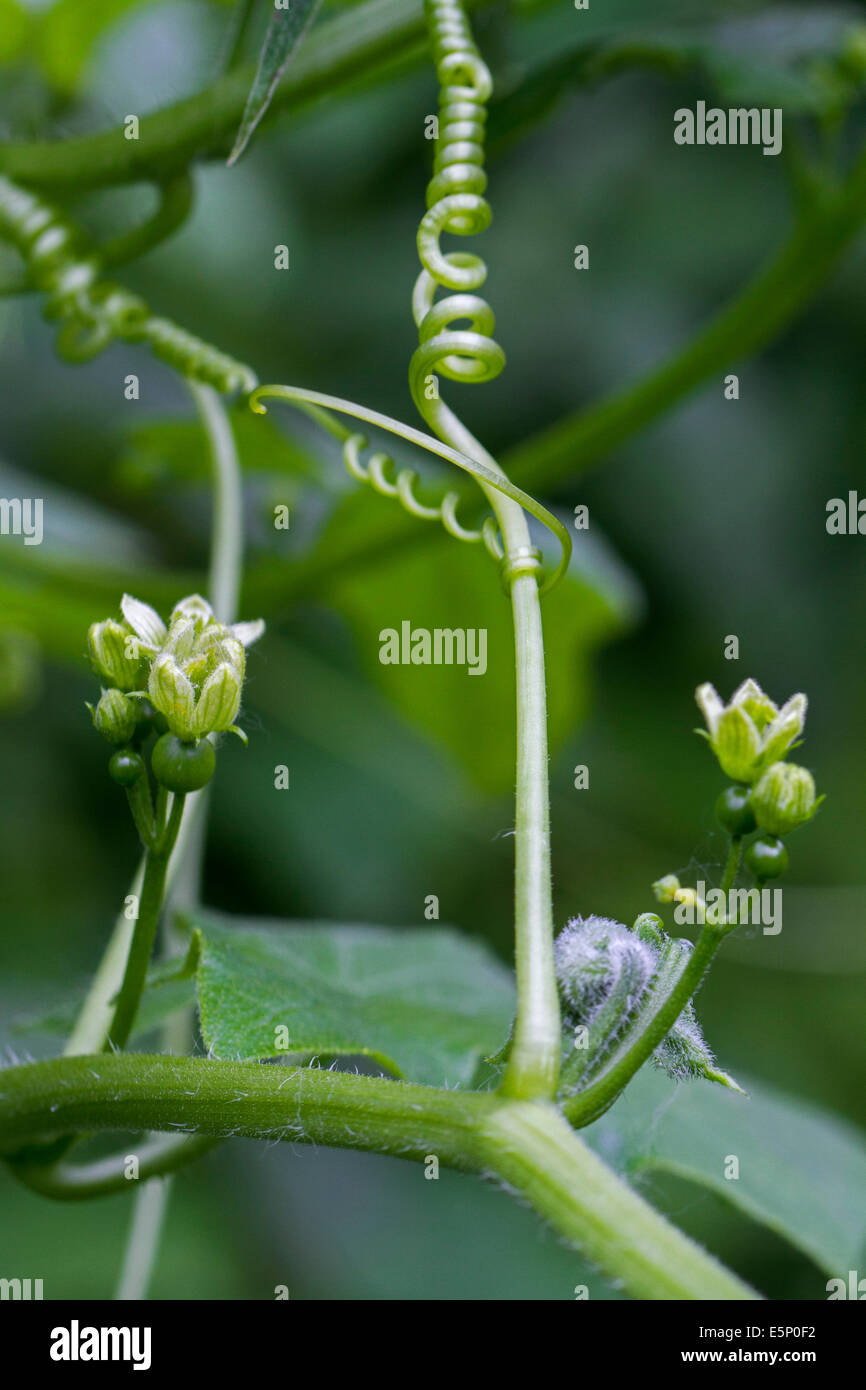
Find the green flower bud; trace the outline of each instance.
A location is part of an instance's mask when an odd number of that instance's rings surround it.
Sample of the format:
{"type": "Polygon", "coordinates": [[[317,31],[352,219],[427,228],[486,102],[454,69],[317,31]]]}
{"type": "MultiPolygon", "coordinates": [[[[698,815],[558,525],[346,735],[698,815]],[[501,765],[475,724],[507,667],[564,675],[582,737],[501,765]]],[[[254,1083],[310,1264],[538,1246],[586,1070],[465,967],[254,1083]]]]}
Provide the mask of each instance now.
{"type": "Polygon", "coordinates": [[[104,690],[93,714],[93,722],[96,729],[108,742],[119,745],[127,744],[133,737],[139,718],[139,712],[136,701],[123,694],[119,689],[113,688],[108,690],[104,690]]]}
{"type": "Polygon", "coordinates": [[[678,878],[672,873],[661,878],[652,884],[652,888],[657,901],[664,903],[674,901],[678,892],[680,892],[680,883],[678,878]]]}
{"type": "Polygon", "coordinates": [[[707,724],[706,736],[723,771],[736,782],[752,784],[768,766],[784,756],[794,742],[800,738],[804,728],[807,706],[806,695],[794,694],[780,710],[764,693],[754,680],[748,679],[738,687],[727,706],[723,704],[714,687],[707,682],[696,691],[696,700],[707,724]]]}
{"type": "MultiPolygon", "coordinates": [[[[132,691],[142,696],[146,690],[154,713],[149,723],[159,732],[168,731],[185,743],[193,743],[213,732],[233,731],[245,740],[245,735],[233,724],[239,712],[245,669],[245,647],[257,640],[265,629],[261,620],[226,625],[218,621],[207,601],[197,594],[186,597],[175,606],[168,627],[154,609],[127,593],[120,604],[124,622],[111,620],[93,625],[88,638],[96,670],[119,691],[132,691]]],[[[137,740],[147,736],[148,722],[143,708],[137,711],[137,740]]],[[[118,742],[129,742],[134,730],[125,726],[110,735],[118,742]]]]}
{"type": "Polygon", "coordinates": [[[240,707],[241,681],[233,667],[227,663],[222,663],[205,680],[196,707],[196,726],[198,734],[203,737],[211,732],[224,731],[232,727],[240,707]]]}
{"type": "Polygon", "coordinates": [[[164,715],[170,731],[186,742],[192,742],[198,735],[195,716],[195,691],[191,681],[170,652],[162,652],[152,663],[148,685],[148,692],[154,708],[164,715]]]}
{"type": "Polygon", "coordinates": [[[795,764],[776,762],[767,769],[751,791],[750,801],[757,822],[761,829],[775,836],[783,836],[812,818],[818,803],[813,777],[808,770],[795,764]]]}
{"type": "Polygon", "coordinates": [[[132,691],[141,688],[146,676],[147,663],[136,635],[127,625],[108,618],[105,622],[94,623],[88,631],[88,643],[92,662],[97,673],[112,686],[122,691],[132,691]]]}

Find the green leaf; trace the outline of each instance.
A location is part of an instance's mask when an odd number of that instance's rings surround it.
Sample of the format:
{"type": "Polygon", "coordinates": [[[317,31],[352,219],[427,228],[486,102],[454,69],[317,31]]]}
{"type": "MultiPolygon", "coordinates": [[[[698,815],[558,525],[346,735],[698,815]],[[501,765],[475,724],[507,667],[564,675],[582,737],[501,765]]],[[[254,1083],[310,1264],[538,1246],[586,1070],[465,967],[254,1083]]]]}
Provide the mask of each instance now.
{"type": "MultiPolygon", "coordinates": [[[[353,627],[362,668],[411,724],[446,747],[483,792],[499,795],[514,786],[514,652],[511,610],[495,564],[482,546],[462,543],[445,534],[425,536],[418,521],[418,541],[391,552],[384,548],[377,560],[333,581],[331,598],[353,627]],[[468,665],[383,664],[379,658],[387,629],[401,633],[404,621],[414,629],[460,629],[486,633],[486,671],[470,676],[468,665]]],[[[642,602],[635,582],[595,533],[577,532],[571,566],[565,580],[542,601],[546,648],[550,745],[554,752],[576,729],[588,704],[591,660],[597,648],[629,628],[642,602]]],[[[389,501],[371,493],[352,498],[359,527],[375,519],[375,507],[388,522],[389,501]]],[[[322,535],[322,546],[344,521],[339,514],[322,535]]]]}
{"type": "MultiPolygon", "coordinates": [[[[124,494],[134,497],[180,483],[211,481],[212,469],[207,442],[199,423],[195,420],[165,418],[134,426],[124,437],[113,470],[114,480],[124,494]]],[[[320,469],[310,455],[288,435],[281,433],[270,419],[256,418],[245,408],[232,412],[231,425],[244,473],[273,473],[288,477],[319,477],[320,469]]]]}
{"type": "Polygon", "coordinates": [[[200,951],[197,972],[202,1035],[211,1055],[223,1058],[257,1059],[283,1056],[286,1051],[318,1056],[366,1055],[401,1078],[432,1085],[469,1086],[481,1058],[499,1042],[513,1014],[514,998],[510,973],[482,946],[450,928],[437,926],[403,929],[323,923],[245,921],[198,911],[193,917],[200,951]]]}
{"type": "Polygon", "coordinates": [[[86,65],[97,43],[112,26],[128,12],[154,0],[61,0],[41,15],[37,35],[37,51],[41,67],[47,79],[56,90],[71,95],[77,91],[86,65]]]}
{"type": "Polygon", "coordinates": [[[782,1095],[761,1083],[745,1080],[750,1097],[687,1083],[678,1086],[657,1071],[643,1068],[608,1114],[581,1134],[606,1158],[633,1176],[663,1170],[713,1189],[746,1214],[781,1235],[830,1275],[844,1277],[849,1269],[861,1268],[866,1248],[866,1138],[849,1124],[798,1098],[782,1095]],[[731,1155],[738,1159],[739,1177],[726,1179],[725,1170],[731,1155]]]}
{"type": "Polygon", "coordinates": [[[274,92],[288,64],[321,4],[321,0],[288,0],[289,8],[280,8],[273,11],[260,55],[257,71],[247,102],[235,143],[227,162],[229,166],[235,164],[245,149],[255,129],[265,114],[274,92]]]}

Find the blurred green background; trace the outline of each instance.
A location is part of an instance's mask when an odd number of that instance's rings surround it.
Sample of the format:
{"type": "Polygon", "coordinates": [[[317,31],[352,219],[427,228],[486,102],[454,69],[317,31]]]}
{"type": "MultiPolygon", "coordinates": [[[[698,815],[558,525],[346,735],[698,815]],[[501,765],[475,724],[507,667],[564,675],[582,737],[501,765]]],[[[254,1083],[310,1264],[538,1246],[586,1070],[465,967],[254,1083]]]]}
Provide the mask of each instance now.
{"type": "MultiPolygon", "coordinates": [[[[627,921],[652,906],[651,880],[670,871],[713,879],[724,851],[711,814],[720,774],[696,737],[695,685],[711,679],[725,697],[750,674],[778,701],[804,689],[812,702],[803,754],[828,802],[812,828],[794,837],[781,936],[739,931],[699,996],[699,1013],[719,1061],[865,1125],[863,784],[866,777],[865,539],[826,534],[826,502],[864,484],[863,330],[866,323],[866,259],[861,238],[806,311],[760,357],[738,364],[740,400],[724,400],[722,375],[583,475],[544,495],[567,514],[587,503],[590,532],[576,534],[575,576],[547,608],[556,923],[592,911],[627,921]],[[575,765],[589,765],[590,790],[573,789],[575,765]],[[723,659],[726,635],[739,636],[740,661],[723,659]]],[[[266,616],[269,633],[251,658],[244,722],[251,745],[225,747],[214,787],[204,900],[229,912],[421,925],[426,895],[439,895],[441,918],[484,938],[509,959],[512,879],[512,679],[507,612],[490,559],[419,525],[390,546],[393,508],[344,477],[336,448],[308,421],[274,406],[268,423],[237,421],[247,475],[249,577],[241,616],[266,616]],[[379,666],[378,631],[408,618],[428,626],[489,626],[489,674],[379,666]],[[331,564],[343,544],[365,544],[363,564],[331,564]],[[291,505],[291,532],[272,531],[270,508],[291,505]],[[273,768],[289,765],[291,790],[274,791],[273,768]]],[[[84,368],[61,364],[35,300],[0,298],[0,495],[45,498],[43,547],[0,537],[0,740],[3,927],[0,943],[0,1037],[9,1058],[48,1053],[57,1042],[16,1032],[15,1021],[61,998],[94,967],[136,861],[136,842],[83,703],[96,689],[85,658],[86,624],[111,612],[122,588],[163,605],[205,582],[210,504],[205,461],[183,385],[150,356],[120,345],[84,368]],[[124,400],[126,373],[140,375],[141,400],[124,400]]],[[[713,95],[704,78],[636,70],[568,91],[546,116],[494,144],[488,165],[494,221],[481,246],[507,368],[495,383],[448,396],[495,455],[643,373],[688,339],[786,236],[792,219],[788,163],[751,148],[679,148],[672,142],[672,111],[713,95]],[[590,246],[590,270],[574,270],[575,244],[590,246]]],[[[340,394],[414,422],[405,372],[417,340],[409,305],[430,158],[423,118],[436,109],[435,79],[425,59],[405,62],[263,132],[233,171],[218,161],[196,169],[196,210],[177,237],[119,276],[162,312],[254,366],[262,377],[340,394]],[[289,245],[291,271],[274,271],[274,245],[289,245]]],[[[386,1158],[236,1143],[176,1180],[154,1297],[267,1298],[283,1283],[295,1298],[565,1298],[586,1281],[596,1298],[616,1295],[506,1196],[454,1175],[425,1183],[421,1170],[386,1158]]],[[[226,55],[228,7],[190,2],[134,5],[96,36],[73,75],[12,41],[12,7],[0,5],[0,136],[8,141],[82,134],[177,100],[208,84],[226,55]]],[[[722,4],[620,0],[579,14],[563,0],[553,6],[482,6],[475,32],[504,91],[585,36],[698,39],[778,80],[778,65],[838,51],[861,7],[722,4]]],[[[0,1264],[45,1280],[46,1296],[110,1297],[130,1208],[125,1197],[69,1210],[26,1193],[0,1172],[0,1264]]],[[[776,1297],[818,1297],[809,1262],[702,1190],[669,1178],[652,1193],[679,1222],[776,1297]]],[[[74,212],[100,234],[135,219],[149,195],[134,188],[74,200],[74,212]]],[[[860,147],[866,129],[856,105],[836,140],[840,159],[860,147]]],[[[813,122],[795,114],[789,127],[811,147],[813,122]]]]}

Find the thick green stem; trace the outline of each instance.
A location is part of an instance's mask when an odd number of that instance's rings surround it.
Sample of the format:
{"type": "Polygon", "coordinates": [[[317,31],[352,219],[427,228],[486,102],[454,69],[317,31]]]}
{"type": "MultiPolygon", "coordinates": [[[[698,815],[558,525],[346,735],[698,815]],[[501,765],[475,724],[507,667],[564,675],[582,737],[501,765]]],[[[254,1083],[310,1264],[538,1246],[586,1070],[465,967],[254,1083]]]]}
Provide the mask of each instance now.
{"type": "Polygon", "coordinates": [[[444,1165],[494,1178],[528,1201],[556,1230],[635,1297],[653,1299],[750,1299],[755,1293],[670,1224],[588,1149],[549,1103],[508,1100],[498,1095],[449,1091],[343,1073],[177,1057],[119,1054],[36,1063],[0,1071],[0,1154],[77,1130],[174,1130],[181,1127],[220,1137],[235,1135],[381,1152],[423,1162],[432,1153],[444,1165]]]}
{"type": "Polygon", "coordinates": [[[745,1300],[757,1297],[755,1292],[681,1233],[619,1178],[575,1135],[552,1105],[514,1103],[500,1107],[485,1123],[484,1134],[495,1156],[495,1174],[527,1200],[557,1231],[614,1279],[621,1279],[632,1297],[653,1300],[745,1300]]]}

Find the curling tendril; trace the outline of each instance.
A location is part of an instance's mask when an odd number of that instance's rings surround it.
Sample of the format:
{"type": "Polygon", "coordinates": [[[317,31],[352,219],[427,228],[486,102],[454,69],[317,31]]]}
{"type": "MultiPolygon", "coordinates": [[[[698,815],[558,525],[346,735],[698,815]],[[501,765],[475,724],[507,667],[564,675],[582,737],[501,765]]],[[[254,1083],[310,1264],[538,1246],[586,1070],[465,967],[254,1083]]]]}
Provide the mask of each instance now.
{"type": "Polygon", "coordinates": [[[146,225],[107,244],[102,253],[88,248],[82,235],[58,210],[0,175],[0,235],[15,246],[26,264],[26,277],[13,285],[13,292],[40,291],[46,295],[44,317],[58,322],[57,350],[69,362],[87,362],[116,340],[148,345],[156,356],[182,373],[224,392],[253,390],[258,381],[251,369],[165,318],[153,316],[144,300],[117,284],[100,278],[103,264],[118,265],[143,252],[178,226],[189,206],[189,184],[180,180],[166,186],[158,211],[146,225]]]}

